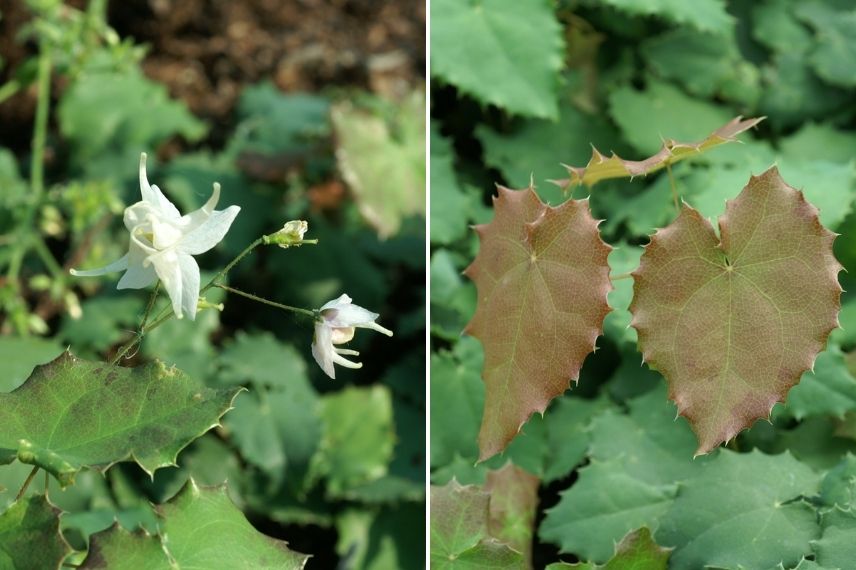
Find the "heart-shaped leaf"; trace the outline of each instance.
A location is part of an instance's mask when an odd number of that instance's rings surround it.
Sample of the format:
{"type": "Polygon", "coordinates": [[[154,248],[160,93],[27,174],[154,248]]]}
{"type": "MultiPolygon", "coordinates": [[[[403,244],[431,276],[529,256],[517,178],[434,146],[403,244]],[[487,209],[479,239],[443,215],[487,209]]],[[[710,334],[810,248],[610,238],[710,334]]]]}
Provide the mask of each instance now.
{"type": "Polygon", "coordinates": [[[687,417],[699,440],[698,454],[706,453],[761,418],[768,417],[774,404],[784,400],[788,390],[796,384],[824,346],[829,334],[837,325],[841,289],[836,278],[841,266],[832,254],[833,233],[821,225],[816,208],[782,180],[775,166],[750,182],[736,199],[727,203],[726,214],[719,219],[720,237],[697,211],[685,204],[677,220],[651,237],[636,273],[631,311],[644,360],[666,377],[680,414],[687,417]]]}
{"type": "Polygon", "coordinates": [[[179,450],[217,424],[241,388],[213,390],[178,370],[157,362],[132,369],[79,359],[67,351],[49,363],[36,367],[26,382],[14,391],[0,395],[0,464],[8,463],[17,457],[22,462],[39,466],[54,475],[64,487],[72,482],[76,473],[84,467],[104,469],[116,462],[132,458],[148,473],[174,463],[179,450]]]}
{"type": "Polygon", "coordinates": [[[576,381],[584,359],[594,348],[608,310],[607,295],[611,288],[607,259],[611,248],[600,239],[597,221],[591,216],[588,201],[570,200],[555,208],[542,204],[532,188],[516,191],[500,187],[498,197],[494,199],[495,216],[492,222],[475,228],[481,240],[480,253],[465,272],[478,286],[478,304],[476,312],[465,331],[481,340],[485,351],[483,375],[486,386],[485,408],[479,436],[480,459],[484,460],[503,450],[532,413],[544,411],[551,400],[565,391],[572,380],[576,381]]]}

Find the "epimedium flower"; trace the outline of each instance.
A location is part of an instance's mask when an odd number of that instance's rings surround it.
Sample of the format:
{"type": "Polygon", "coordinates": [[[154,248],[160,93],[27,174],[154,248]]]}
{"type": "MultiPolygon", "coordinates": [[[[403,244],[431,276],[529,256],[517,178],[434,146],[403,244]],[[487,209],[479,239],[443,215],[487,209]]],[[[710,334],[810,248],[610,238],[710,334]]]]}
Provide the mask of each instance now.
{"type": "Polygon", "coordinates": [[[391,337],[394,333],[375,322],[379,315],[354,304],[348,295],[343,294],[339,298],[329,301],[319,309],[320,319],[316,321],[312,346],[312,354],[316,361],[324,372],[330,377],[335,379],[334,363],[345,367],[355,369],[361,368],[363,364],[345,359],[342,355],[355,356],[359,355],[358,351],[336,348],[335,345],[339,345],[350,341],[354,336],[356,328],[369,328],[391,337]]]}
{"type": "Polygon", "coordinates": [[[148,287],[159,278],[171,301],[177,318],[184,316],[195,319],[200,288],[200,269],[192,256],[207,252],[222,240],[240,210],[239,206],[232,206],[220,211],[214,210],[220,198],[220,184],[214,183],[212,196],[200,209],[182,216],[174,204],[170,202],[156,185],[149,185],[146,174],[146,153],[141,153],[139,176],[142,200],[126,208],[124,212],[124,223],[130,234],[129,252],[118,260],[101,268],[82,271],[71,269],[74,276],[96,276],[124,270],[124,274],[117,285],[117,289],[138,289],[148,287]]]}

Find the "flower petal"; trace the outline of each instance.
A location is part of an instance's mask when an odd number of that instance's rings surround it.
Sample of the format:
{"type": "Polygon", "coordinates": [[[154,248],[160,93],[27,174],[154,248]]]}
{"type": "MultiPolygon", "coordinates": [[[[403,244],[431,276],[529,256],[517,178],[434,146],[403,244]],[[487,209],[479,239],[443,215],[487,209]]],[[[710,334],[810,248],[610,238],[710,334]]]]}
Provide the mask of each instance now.
{"type": "Polygon", "coordinates": [[[194,258],[189,255],[178,254],[178,263],[181,273],[182,295],[182,308],[184,315],[190,318],[190,320],[195,320],[200,288],[200,270],[194,258]]]}
{"type": "Polygon", "coordinates": [[[374,313],[356,305],[350,304],[344,304],[330,311],[330,315],[323,315],[331,326],[336,327],[365,326],[374,322],[380,314],[374,313]]]}
{"type": "Polygon", "coordinates": [[[182,318],[182,297],[183,293],[182,280],[182,273],[179,266],[178,255],[175,251],[168,251],[153,255],[148,258],[154,266],[156,272],[171,301],[174,312],[178,318],[182,318]]]}
{"type": "Polygon", "coordinates": [[[352,303],[352,299],[345,293],[338,298],[330,301],[323,305],[319,310],[322,311],[329,309],[337,309],[344,305],[348,305],[352,303]]]}
{"type": "Polygon", "coordinates": [[[332,341],[332,331],[324,322],[316,322],[314,332],[313,342],[311,347],[313,356],[320,367],[330,378],[335,379],[335,371],[333,363],[333,359],[334,351],[332,341]]]}
{"type": "Polygon", "coordinates": [[[141,194],[144,201],[150,204],[157,209],[160,213],[174,221],[180,220],[181,216],[176,207],[167,199],[156,185],[150,185],[147,179],[146,168],[146,161],[147,157],[146,153],[141,153],[139,175],[141,194]]]}
{"type": "Polygon", "coordinates": [[[208,251],[223,239],[240,210],[239,206],[230,206],[226,210],[213,212],[211,216],[202,224],[185,235],[177,245],[181,252],[193,255],[197,255],[208,251]]]}
{"type": "Polygon", "coordinates": [[[220,199],[220,184],[215,182],[213,185],[213,191],[211,196],[205,204],[200,208],[182,217],[181,223],[186,233],[189,233],[201,225],[215,212],[215,208],[220,199]]]}
{"type": "Polygon", "coordinates": [[[138,246],[136,242],[131,240],[128,256],[128,267],[126,272],[117,284],[117,289],[139,289],[147,287],[157,280],[157,275],[155,269],[149,264],[143,264],[147,256],[147,252],[138,246]]]}
{"type": "Polygon", "coordinates": [[[70,269],[70,274],[79,277],[85,277],[98,276],[124,270],[128,268],[128,260],[129,256],[127,253],[125,256],[101,268],[86,270],[82,270],[70,269]]]}

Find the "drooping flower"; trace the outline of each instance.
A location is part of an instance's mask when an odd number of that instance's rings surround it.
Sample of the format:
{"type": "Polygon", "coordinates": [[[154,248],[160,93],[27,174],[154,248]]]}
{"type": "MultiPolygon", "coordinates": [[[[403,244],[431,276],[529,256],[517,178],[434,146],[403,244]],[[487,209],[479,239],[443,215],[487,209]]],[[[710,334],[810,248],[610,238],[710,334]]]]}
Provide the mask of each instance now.
{"type": "Polygon", "coordinates": [[[124,223],[130,234],[129,252],[118,260],[102,268],[82,271],[71,269],[72,276],[94,276],[125,270],[124,274],[117,285],[118,289],[138,289],[147,287],[159,279],[171,300],[176,317],[186,316],[195,320],[200,287],[200,269],[192,256],[205,253],[222,240],[240,210],[239,206],[231,206],[221,212],[214,209],[220,197],[220,186],[215,182],[212,195],[202,208],[182,216],[156,185],[149,185],[146,174],[146,153],[141,153],[139,175],[142,200],[124,209],[124,223]]]}
{"type": "Polygon", "coordinates": [[[334,363],[345,367],[355,369],[361,368],[363,364],[345,359],[342,355],[359,356],[358,351],[336,348],[335,345],[339,345],[350,341],[354,336],[356,328],[370,328],[389,336],[393,336],[393,332],[381,326],[374,321],[380,316],[352,303],[352,299],[344,294],[337,299],[328,302],[320,308],[320,320],[316,321],[312,346],[312,354],[318,364],[329,377],[335,378],[334,363]]]}

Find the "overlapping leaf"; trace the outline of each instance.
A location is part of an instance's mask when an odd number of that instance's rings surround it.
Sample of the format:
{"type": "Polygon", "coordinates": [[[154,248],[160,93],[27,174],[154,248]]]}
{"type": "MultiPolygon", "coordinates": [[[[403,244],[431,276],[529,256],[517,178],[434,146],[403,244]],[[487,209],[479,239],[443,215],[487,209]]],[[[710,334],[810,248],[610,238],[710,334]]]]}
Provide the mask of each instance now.
{"type": "Polygon", "coordinates": [[[611,248],[601,240],[587,201],[570,200],[553,209],[539,201],[533,189],[515,191],[500,187],[495,203],[495,217],[491,223],[475,227],[482,243],[479,254],[465,272],[478,287],[478,308],[466,331],[480,340],[485,348],[484,378],[486,386],[485,409],[479,436],[480,457],[484,461],[504,448],[531,414],[544,411],[551,399],[563,393],[578,376],[583,360],[592,351],[609,308],[606,297],[611,288],[607,258],[611,248]]]}
{"type": "Polygon", "coordinates": [[[161,467],[174,464],[177,453],[189,443],[217,424],[240,389],[213,390],[180,371],[157,362],[133,369],[81,360],[66,352],[49,363],[37,367],[25,383],[12,392],[0,395],[0,463],[8,463],[16,457],[23,462],[39,466],[54,475],[64,487],[73,481],[74,475],[83,467],[104,468],[116,462],[131,458],[149,473],[161,467]]]}
{"type": "Polygon", "coordinates": [[[548,565],[546,570],[662,570],[666,570],[670,553],[670,549],[658,546],[651,536],[651,531],[646,526],[630,532],[620,541],[616,544],[614,556],[603,566],[592,563],[571,564],[559,563],[548,565]]]}
{"type": "Polygon", "coordinates": [[[48,501],[44,495],[36,495],[19,499],[0,515],[0,568],[19,570],[44,570],[59,569],[64,559],[71,549],[59,532],[60,521],[59,517],[60,511],[48,501]]]}
{"type": "Polygon", "coordinates": [[[644,360],[666,377],[680,414],[688,418],[699,439],[698,453],[706,453],[760,418],[767,417],[773,405],[784,399],[787,392],[811,366],[837,322],[841,290],[836,277],[841,267],[832,254],[834,235],[820,224],[816,210],[799,192],[786,185],[774,167],[759,177],[753,177],[738,198],[728,203],[725,215],[719,220],[721,240],[710,224],[686,204],[675,222],[653,236],[634,275],[633,326],[637,329],[644,360]]]}
{"type": "Polygon", "coordinates": [[[462,486],[454,480],[442,487],[431,486],[431,509],[430,556],[432,569],[444,570],[484,568],[505,568],[516,570],[523,570],[526,566],[524,556],[489,535],[489,511],[490,495],[475,486],[462,486]]]}
{"type": "Polygon", "coordinates": [[[591,186],[600,181],[611,178],[632,177],[646,175],[659,170],[684,159],[697,155],[722,144],[736,141],[736,136],[758,124],[764,118],[743,119],[738,116],[714,131],[701,141],[684,143],[671,139],[664,140],[661,149],[655,154],[641,161],[631,161],[623,159],[614,154],[608,158],[597,150],[593,149],[591,158],[586,166],[582,167],[567,166],[569,178],[557,182],[565,189],[581,184],[591,186]]]}
{"type": "Polygon", "coordinates": [[[297,570],[303,568],[308,557],[290,550],[285,542],[270,538],[258,532],[230,500],[224,486],[207,488],[197,486],[191,479],[177,496],[167,503],[158,507],[159,531],[155,536],[143,532],[131,533],[116,525],[92,537],[89,553],[81,568],[89,569],[134,570],[142,568],[149,570],[168,570],[178,568],[245,568],[297,570]]]}
{"type": "Polygon", "coordinates": [[[730,30],[733,25],[733,18],[726,12],[724,0],[700,0],[696,2],[688,3],[681,0],[601,0],[603,3],[630,14],[645,16],[656,15],[678,24],[687,24],[699,30],[720,33],[724,33],[730,30]]]}

